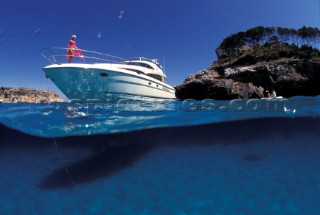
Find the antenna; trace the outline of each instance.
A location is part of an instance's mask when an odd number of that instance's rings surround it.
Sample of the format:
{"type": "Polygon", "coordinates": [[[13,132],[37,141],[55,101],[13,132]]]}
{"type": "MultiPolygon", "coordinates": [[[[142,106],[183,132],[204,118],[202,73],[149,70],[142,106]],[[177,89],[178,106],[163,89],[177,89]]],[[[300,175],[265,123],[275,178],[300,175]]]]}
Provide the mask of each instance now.
{"type": "MultiPolygon", "coordinates": [[[[164,57],[164,66],[163,69],[165,75],[166,73],[166,68],[165,59],[165,55],[164,57]]],[[[319,0],[319,1],[320,1],[320,0],[319,0]]]]}

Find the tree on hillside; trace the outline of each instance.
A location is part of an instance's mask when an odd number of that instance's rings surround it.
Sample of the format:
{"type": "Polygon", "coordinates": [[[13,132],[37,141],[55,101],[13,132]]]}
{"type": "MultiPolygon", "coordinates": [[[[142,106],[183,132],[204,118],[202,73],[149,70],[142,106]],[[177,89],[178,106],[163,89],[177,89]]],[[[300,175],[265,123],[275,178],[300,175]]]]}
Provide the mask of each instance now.
{"type": "Polygon", "coordinates": [[[261,26],[259,26],[254,28],[248,29],[245,33],[246,39],[249,44],[257,44],[262,40],[264,36],[265,28],[261,26]]]}
{"type": "Polygon", "coordinates": [[[290,35],[291,33],[290,29],[287,28],[277,27],[277,34],[279,37],[280,41],[284,42],[285,43],[289,43],[290,39],[290,35]]]}
{"type": "Polygon", "coordinates": [[[268,27],[264,29],[264,45],[265,43],[269,43],[273,42],[270,40],[273,38],[274,40],[275,33],[276,31],[274,27],[268,27]]]}
{"type": "Polygon", "coordinates": [[[320,32],[318,28],[315,28],[303,26],[303,27],[297,30],[297,35],[299,36],[301,43],[300,45],[308,45],[313,47],[317,47],[316,46],[319,40],[320,32]]]}
{"type": "Polygon", "coordinates": [[[257,26],[259,27],[252,28],[246,31],[245,33],[246,37],[246,41],[253,47],[254,51],[255,58],[257,55],[257,45],[263,40],[265,33],[265,28],[261,26],[257,26]]]}
{"type": "Polygon", "coordinates": [[[297,30],[297,34],[299,37],[301,43],[299,45],[303,44],[307,44],[307,42],[309,35],[309,31],[307,27],[305,26],[303,26],[303,27],[297,30]]]}
{"type": "Polygon", "coordinates": [[[246,44],[245,43],[244,37],[245,39],[245,33],[243,32],[238,32],[240,33],[229,35],[231,36],[226,37],[223,41],[220,46],[220,48],[225,49],[227,52],[228,58],[230,62],[232,56],[234,55],[238,55],[240,53],[235,53],[238,51],[235,51],[236,49],[241,47],[246,44]]]}

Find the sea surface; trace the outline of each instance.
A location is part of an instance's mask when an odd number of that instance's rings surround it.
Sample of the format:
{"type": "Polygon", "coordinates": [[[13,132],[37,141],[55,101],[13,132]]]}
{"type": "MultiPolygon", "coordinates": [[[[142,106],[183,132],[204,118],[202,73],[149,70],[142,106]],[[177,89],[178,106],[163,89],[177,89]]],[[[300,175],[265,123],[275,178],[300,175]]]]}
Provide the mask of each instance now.
{"type": "Polygon", "coordinates": [[[204,101],[189,101],[125,100],[100,102],[32,104],[30,103],[0,104],[0,215],[22,214],[26,215],[87,214],[214,214],[218,215],[275,214],[301,214],[316,215],[320,213],[320,97],[294,97],[289,99],[243,100],[223,101],[208,100],[204,101]]]}

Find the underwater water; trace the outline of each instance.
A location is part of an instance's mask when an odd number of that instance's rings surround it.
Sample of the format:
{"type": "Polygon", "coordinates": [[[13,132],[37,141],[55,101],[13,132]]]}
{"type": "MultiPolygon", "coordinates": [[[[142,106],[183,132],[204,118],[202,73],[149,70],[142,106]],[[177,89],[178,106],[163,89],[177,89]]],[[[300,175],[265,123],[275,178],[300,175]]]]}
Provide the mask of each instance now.
{"type": "Polygon", "coordinates": [[[67,103],[37,104],[0,104],[0,214],[192,214],[320,214],[320,189],[320,142],[320,97],[295,97],[290,99],[275,100],[193,101],[122,101],[106,103],[77,104],[67,103]]]}

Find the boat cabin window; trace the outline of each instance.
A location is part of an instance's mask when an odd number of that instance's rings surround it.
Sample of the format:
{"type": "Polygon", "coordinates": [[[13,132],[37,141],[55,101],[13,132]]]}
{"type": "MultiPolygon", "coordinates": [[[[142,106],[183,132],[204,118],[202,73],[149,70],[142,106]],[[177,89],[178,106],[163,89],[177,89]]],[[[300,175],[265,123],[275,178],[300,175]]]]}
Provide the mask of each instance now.
{"type": "Polygon", "coordinates": [[[149,65],[145,63],[135,62],[126,62],[127,65],[132,65],[144,67],[149,69],[153,69],[154,68],[149,65]]]}
{"type": "Polygon", "coordinates": [[[142,71],[134,69],[122,68],[123,69],[130,71],[135,72],[139,74],[146,74],[142,71]]]}
{"type": "Polygon", "coordinates": [[[162,76],[154,74],[147,74],[147,76],[154,78],[160,81],[164,82],[164,78],[162,76]]]}

